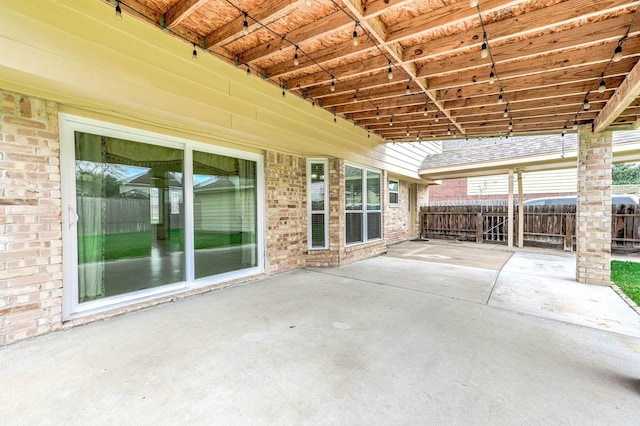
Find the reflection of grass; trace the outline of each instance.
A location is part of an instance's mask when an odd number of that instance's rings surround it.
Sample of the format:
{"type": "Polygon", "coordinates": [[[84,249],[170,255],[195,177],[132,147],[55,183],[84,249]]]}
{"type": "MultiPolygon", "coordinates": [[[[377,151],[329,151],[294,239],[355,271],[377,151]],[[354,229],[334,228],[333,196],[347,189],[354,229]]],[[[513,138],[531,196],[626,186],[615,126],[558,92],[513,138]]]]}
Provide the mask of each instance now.
{"type": "MultiPolygon", "coordinates": [[[[90,236],[78,239],[78,260],[80,264],[95,262],[101,260],[101,253],[104,248],[104,260],[113,260],[149,256],[151,252],[152,241],[151,232],[136,232],[132,233],[111,234],[102,236],[90,236]]],[[[224,233],[199,231],[195,235],[194,241],[195,249],[218,248],[239,245],[243,243],[255,243],[255,233],[224,233]],[[243,242],[243,234],[245,239],[243,242]]],[[[183,229],[172,229],[168,239],[163,242],[169,252],[182,251],[184,246],[183,229]]]]}
{"type": "Polygon", "coordinates": [[[611,261],[611,280],[632,300],[640,307],[640,263],[635,262],[617,261],[611,261]]]}

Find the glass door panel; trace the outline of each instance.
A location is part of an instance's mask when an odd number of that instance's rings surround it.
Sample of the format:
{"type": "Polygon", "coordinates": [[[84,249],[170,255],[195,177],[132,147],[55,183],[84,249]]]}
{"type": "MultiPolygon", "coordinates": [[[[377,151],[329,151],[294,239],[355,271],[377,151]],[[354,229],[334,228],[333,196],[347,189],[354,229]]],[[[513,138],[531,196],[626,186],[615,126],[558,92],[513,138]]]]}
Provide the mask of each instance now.
{"type": "Polygon", "coordinates": [[[257,266],[257,247],[256,243],[257,217],[256,162],[204,152],[193,151],[194,233],[194,261],[195,279],[257,266]]]}
{"type": "Polygon", "coordinates": [[[178,282],[185,281],[183,158],[182,150],[79,132],[75,132],[75,170],[76,182],[78,269],[78,298],[80,303],[178,282]]]}

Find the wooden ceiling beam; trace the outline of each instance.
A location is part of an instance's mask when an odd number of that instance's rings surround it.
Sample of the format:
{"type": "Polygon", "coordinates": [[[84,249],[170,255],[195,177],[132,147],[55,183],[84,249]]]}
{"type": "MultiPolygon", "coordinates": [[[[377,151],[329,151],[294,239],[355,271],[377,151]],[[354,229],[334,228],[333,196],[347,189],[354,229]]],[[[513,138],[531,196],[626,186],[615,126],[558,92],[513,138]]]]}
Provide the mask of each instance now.
{"type": "MultiPolygon", "coordinates": [[[[288,13],[291,9],[299,7],[299,0],[272,0],[274,1],[261,3],[256,7],[247,11],[248,17],[249,31],[254,31],[263,27],[257,21],[264,23],[270,22],[288,13]]],[[[217,29],[205,37],[205,44],[207,48],[213,46],[224,45],[236,39],[243,30],[244,20],[244,14],[240,15],[221,27],[217,29]]]]}
{"type": "Polygon", "coordinates": [[[168,29],[172,29],[180,24],[183,20],[200,7],[205,4],[209,0],[181,0],[171,7],[163,16],[164,22],[164,27],[168,29]]]}
{"type": "MultiPolygon", "coordinates": [[[[600,47],[604,41],[607,46],[614,45],[608,53],[610,58],[618,41],[625,33],[633,16],[626,15],[597,23],[512,43],[494,45],[489,38],[489,45],[498,75],[502,76],[502,66],[507,62],[519,61],[536,56],[547,55],[557,52],[562,54],[566,59],[583,55],[585,50],[600,47]]],[[[458,73],[465,70],[490,67],[491,63],[490,58],[482,58],[478,51],[431,61],[420,67],[420,77],[436,74],[458,73]]],[[[630,33],[630,37],[636,36],[638,32],[630,33]]],[[[635,26],[640,28],[640,22],[635,26]]]]}
{"type": "MultiPolygon", "coordinates": [[[[582,82],[590,82],[596,86],[603,68],[601,64],[590,64],[586,66],[574,67],[570,71],[562,69],[548,71],[533,75],[523,76],[517,79],[517,85],[513,84],[513,79],[503,80],[505,93],[524,90],[531,90],[561,84],[572,84],[582,82]]],[[[497,96],[499,92],[499,85],[477,84],[437,90],[438,97],[442,102],[479,96],[497,96]]],[[[608,66],[605,78],[606,83],[611,80],[616,81],[626,75],[636,62],[636,58],[628,58],[608,66]]]]}
{"type": "MultiPolygon", "coordinates": [[[[493,43],[506,41],[525,34],[543,31],[561,25],[616,11],[620,9],[640,4],[640,2],[630,2],[626,0],[616,0],[596,2],[592,0],[569,0],[528,12],[524,15],[520,15],[488,24],[484,27],[489,39],[493,43]]],[[[438,43],[430,42],[420,43],[407,47],[404,57],[404,61],[412,61],[434,57],[444,54],[453,54],[460,50],[482,45],[483,30],[479,26],[469,30],[436,39],[438,43]]]]}
{"type": "Polygon", "coordinates": [[[286,40],[282,39],[275,39],[261,44],[244,52],[239,55],[239,62],[243,64],[258,61],[271,55],[277,53],[284,48],[291,48],[293,44],[298,44],[318,38],[322,36],[348,27],[354,25],[353,20],[341,11],[336,11],[286,34],[286,40]]]}
{"type": "MultiPolygon", "coordinates": [[[[590,81],[566,84],[562,85],[555,85],[534,89],[505,93],[504,95],[510,103],[515,103],[525,101],[531,101],[549,99],[556,99],[563,96],[578,95],[584,96],[584,94],[597,88],[599,80],[594,81],[590,81]]],[[[452,101],[447,101],[443,102],[446,109],[456,109],[481,106],[492,105],[496,103],[499,91],[492,96],[482,96],[466,98],[452,101]]],[[[622,82],[623,77],[605,79],[605,85],[611,88],[616,87],[622,82]]],[[[612,91],[615,89],[606,89],[612,91]]]]}
{"type": "Polygon", "coordinates": [[[385,75],[388,65],[387,59],[380,55],[369,59],[369,61],[360,61],[353,63],[345,64],[331,69],[329,74],[323,71],[318,72],[287,80],[288,87],[292,89],[301,89],[321,83],[331,83],[331,75],[334,75],[338,81],[345,77],[344,85],[354,90],[359,87],[358,81],[348,81],[350,78],[355,77],[359,74],[368,73],[378,71],[385,70],[385,75]]]}
{"type": "Polygon", "coordinates": [[[640,96],[640,65],[636,64],[624,81],[617,89],[614,94],[598,116],[594,122],[594,131],[599,132],[603,131],[634,101],[640,96]]]}
{"type": "MultiPolygon", "coordinates": [[[[394,60],[398,67],[400,67],[409,78],[409,80],[415,82],[419,89],[429,97],[437,108],[452,121],[454,125],[458,126],[453,119],[437,100],[434,93],[429,91],[422,80],[417,79],[417,69],[415,64],[403,62],[404,48],[397,42],[387,44],[388,33],[386,25],[377,17],[370,19],[364,20],[364,8],[360,0],[343,0],[345,4],[360,21],[360,25],[364,28],[376,39],[379,44],[384,46],[384,48],[394,60]]],[[[463,129],[459,126],[459,130],[463,132],[463,129]]]]}
{"type": "MultiPolygon", "coordinates": [[[[419,15],[412,19],[404,20],[388,28],[389,40],[396,41],[400,41],[410,38],[414,38],[417,34],[440,29],[469,21],[478,17],[478,13],[476,8],[471,8],[468,0],[462,0],[441,8],[425,13],[419,15]]],[[[485,15],[501,10],[516,6],[527,0],[483,0],[481,3],[481,13],[485,15]]]]}

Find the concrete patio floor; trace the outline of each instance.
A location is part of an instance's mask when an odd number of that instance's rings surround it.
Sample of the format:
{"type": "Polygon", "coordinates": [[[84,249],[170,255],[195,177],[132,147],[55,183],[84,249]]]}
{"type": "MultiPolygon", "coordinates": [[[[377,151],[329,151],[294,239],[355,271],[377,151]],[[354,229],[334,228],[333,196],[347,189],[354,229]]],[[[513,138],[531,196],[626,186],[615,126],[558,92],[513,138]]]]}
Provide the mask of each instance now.
{"type": "Polygon", "coordinates": [[[578,284],[571,278],[572,256],[521,252],[512,255],[500,248],[432,242],[408,242],[391,247],[387,255],[336,268],[297,271],[240,285],[0,348],[0,409],[3,424],[388,424],[531,424],[624,425],[640,423],[640,318],[611,289],[578,284]]]}

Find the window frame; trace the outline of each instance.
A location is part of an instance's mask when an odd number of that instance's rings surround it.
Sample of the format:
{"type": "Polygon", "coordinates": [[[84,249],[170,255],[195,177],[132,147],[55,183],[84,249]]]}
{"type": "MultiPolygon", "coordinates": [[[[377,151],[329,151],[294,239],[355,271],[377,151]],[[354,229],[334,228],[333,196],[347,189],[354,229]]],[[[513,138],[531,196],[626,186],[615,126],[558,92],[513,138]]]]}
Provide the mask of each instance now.
{"type": "Polygon", "coordinates": [[[63,276],[62,312],[63,321],[70,320],[113,309],[224,282],[235,279],[256,275],[264,272],[264,216],[265,212],[264,183],[264,155],[209,144],[188,139],[171,136],[104,121],[63,113],[59,113],[61,185],[63,230],[62,234],[63,276]],[[183,163],[183,180],[190,183],[184,186],[185,221],[184,225],[185,239],[184,243],[186,280],[158,287],[130,292],[82,303],[78,302],[77,262],[78,258],[77,247],[76,210],[75,146],[74,135],[77,131],[124,139],[131,141],[179,149],[184,152],[183,163]],[[256,210],[257,231],[256,235],[257,255],[257,266],[220,274],[198,279],[194,278],[194,263],[193,174],[192,159],[193,151],[198,151],[229,156],[256,162],[256,210]]]}
{"type": "Polygon", "coordinates": [[[328,171],[328,167],[329,163],[327,158],[307,158],[306,163],[307,202],[307,234],[308,250],[325,250],[329,248],[329,200],[328,196],[329,192],[328,171]],[[312,189],[312,166],[315,164],[323,164],[324,171],[323,202],[323,210],[313,210],[312,189]],[[324,228],[324,242],[323,246],[313,246],[313,234],[312,219],[314,214],[324,214],[324,220],[323,224],[324,228]]]}
{"type": "Polygon", "coordinates": [[[400,204],[400,181],[397,179],[389,178],[388,181],[388,195],[389,205],[395,207],[399,206],[400,204]],[[392,191],[390,187],[392,182],[395,182],[397,186],[397,191],[392,191]],[[396,202],[391,202],[392,198],[391,196],[392,194],[396,194],[396,202]]]}
{"type": "Polygon", "coordinates": [[[384,236],[383,196],[384,193],[382,189],[383,179],[383,174],[381,170],[377,169],[364,167],[353,163],[345,162],[344,167],[345,172],[343,181],[345,190],[343,197],[345,201],[345,208],[344,212],[345,228],[344,234],[345,242],[345,247],[349,247],[372,242],[383,240],[384,236]],[[360,210],[350,210],[346,209],[346,167],[352,167],[360,170],[362,186],[362,193],[361,206],[360,210]],[[379,195],[378,209],[372,210],[368,208],[368,172],[376,173],[378,175],[379,187],[379,195]],[[347,243],[347,223],[347,215],[361,215],[361,237],[359,241],[347,243]],[[379,230],[380,237],[372,238],[368,238],[368,217],[369,213],[377,213],[379,216],[380,229],[379,230]]]}

